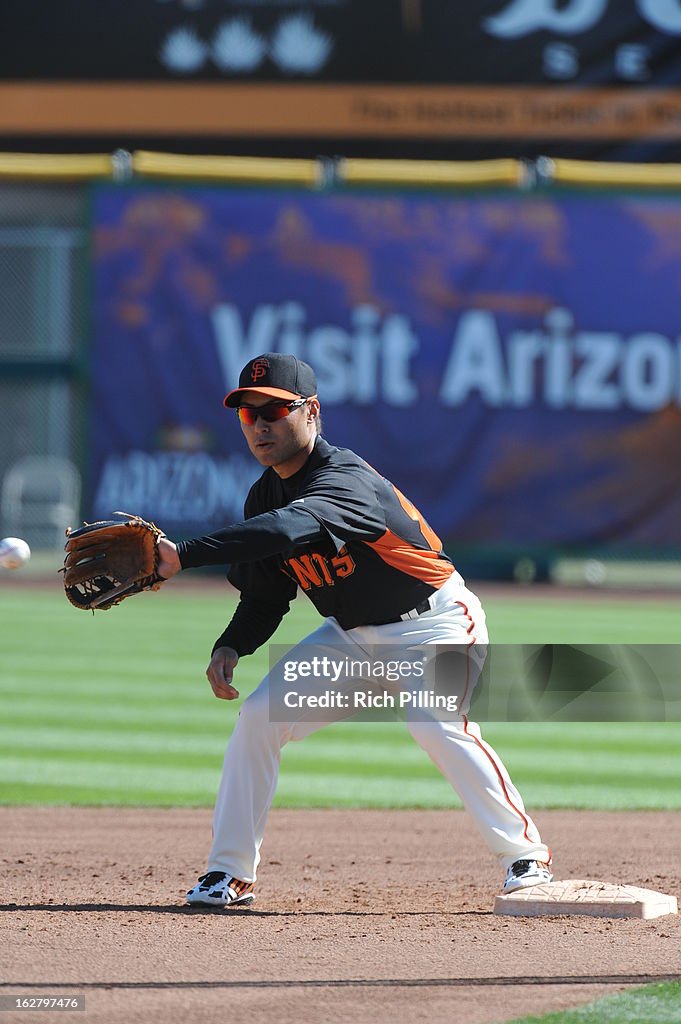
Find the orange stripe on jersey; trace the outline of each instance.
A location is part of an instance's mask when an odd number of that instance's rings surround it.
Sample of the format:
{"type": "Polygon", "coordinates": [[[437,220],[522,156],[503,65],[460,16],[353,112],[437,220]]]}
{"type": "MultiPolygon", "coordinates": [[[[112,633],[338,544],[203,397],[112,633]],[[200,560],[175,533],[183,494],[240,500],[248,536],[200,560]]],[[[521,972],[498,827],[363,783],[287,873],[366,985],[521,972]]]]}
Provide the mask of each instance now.
{"type": "Polygon", "coordinates": [[[438,590],[454,572],[454,566],[449,562],[439,558],[439,550],[422,550],[414,547],[387,529],[377,541],[366,541],[367,546],[376,551],[383,561],[407,575],[414,577],[438,590]]]}
{"type": "Polygon", "coordinates": [[[464,732],[482,751],[491,763],[500,784],[506,800],[509,805],[522,821],[524,826],[523,831],[523,837],[531,842],[528,832],[529,828],[529,821],[527,817],[516,805],[512,800],[509,794],[503,775],[499,766],[492,755],[491,749],[473,734],[469,730],[469,724],[468,717],[462,716],[464,724],[464,732]]]}
{"type": "Polygon", "coordinates": [[[420,512],[413,504],[392,482],[390,485],[395,493],[403,509],[412,520],[418,523],[425,540],[430,546],[431,550],[439,553],[442,549],[442,544],[439,538],[426,521],[420,512]]]}

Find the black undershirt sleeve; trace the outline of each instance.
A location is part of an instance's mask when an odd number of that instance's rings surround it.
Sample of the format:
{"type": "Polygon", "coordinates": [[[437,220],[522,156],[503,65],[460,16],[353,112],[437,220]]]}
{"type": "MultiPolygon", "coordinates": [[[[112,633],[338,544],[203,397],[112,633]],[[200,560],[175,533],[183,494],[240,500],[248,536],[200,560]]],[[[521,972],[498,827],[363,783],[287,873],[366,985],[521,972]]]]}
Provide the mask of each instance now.
{"type": "Polygon", "coordinates": [[[203,537],[178,542],[177,549],[182,569],[262,560],[274,555],[290,553],[300,544],[319,541],[327,535],[319,521],[301,506],[290,505],[280,509],[266,512],[203,537]]]}
{"type": "Polygon", "coordinates": [[[319,541],[325,536],[324,528],[315,517],[304,509],[294,505],[253,516],[209,535],[178,543],[177,548],[182,568],[227,564],[233,565],[228,577],[242,592],[240,601],[230,622],[213,647],[213,652],[220,647],[232,647],[240,657],[251,654],[268,641],[289,609],[290,601],[295,595],[295,585],[267,560],[273,556],[294,551],[298,545],[319,541]]]}
{"type": "Polygon", "coordinates": [[[251,654],[269,640],[276,630],[282,619],[289,609],[289,603],[275,603],[246,596],[242,597],[230,622],[213,647],[213,654],[219,647],[232,647],[240,657],[251,654]]]}

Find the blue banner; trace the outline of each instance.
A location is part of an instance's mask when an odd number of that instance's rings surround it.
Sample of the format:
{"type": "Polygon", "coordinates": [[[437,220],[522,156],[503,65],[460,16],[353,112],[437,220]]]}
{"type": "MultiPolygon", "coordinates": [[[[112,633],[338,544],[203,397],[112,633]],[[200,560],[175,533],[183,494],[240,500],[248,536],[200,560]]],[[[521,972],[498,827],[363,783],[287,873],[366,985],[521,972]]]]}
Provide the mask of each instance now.
{"type": "Polygon", "coordinates": [[[117,508],[153,517],[172,536],[205,532],[241,517],[244,495],[260,471],[246,450],[236,416],[221,405],[246,361],[265,351],[288,351],[312,363],[318,375],[325,436],[332,443],[354,449],[405,492],[450,544],[579,545],[664,548],[681,545],[681,330],[681,198],[532,196],[457,197],[386,194],[317,194],[298,191],[99,186],[93,195],[94,317],[91,516],[104,517],[117,508]]]}

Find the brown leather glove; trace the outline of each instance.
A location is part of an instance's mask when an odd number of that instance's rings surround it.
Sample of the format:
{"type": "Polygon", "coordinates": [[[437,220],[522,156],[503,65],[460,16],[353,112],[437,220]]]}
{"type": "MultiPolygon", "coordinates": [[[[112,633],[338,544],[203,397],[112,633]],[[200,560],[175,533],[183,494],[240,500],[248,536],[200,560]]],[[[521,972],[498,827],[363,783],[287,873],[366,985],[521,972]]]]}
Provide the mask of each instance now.
{"type": "Polygon", "coordinates": [[[109,609],[126,598],[146,590],[157,590],[165,580],[158,573],[159,556],[158,542],[164,535],[158,527],[138,516],[117,512],[113,515],[125,516],[123,520],[99,521],[74,530],[67,529],[66,555],[63,568],[65,593],[68,599],[75,607],[87,610],[109,609]]]}

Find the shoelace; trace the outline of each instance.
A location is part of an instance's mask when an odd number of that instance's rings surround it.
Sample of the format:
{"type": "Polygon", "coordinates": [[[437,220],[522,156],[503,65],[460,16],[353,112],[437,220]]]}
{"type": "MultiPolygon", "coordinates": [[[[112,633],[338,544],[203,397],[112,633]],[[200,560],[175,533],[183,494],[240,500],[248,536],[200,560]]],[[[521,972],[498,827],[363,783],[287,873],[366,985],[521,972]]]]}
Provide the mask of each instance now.
{"type": "Polygon", "coordinates": [[[215,871],[211,871],[199,877],[199,883],[202,883],[201,888],[211,888],[221,882],[226,878],[225,872],[215,871]]]}
{"type": "Polygon", "coordinates": [[[521,860],[513,863],[511,870],[514,877],[517,877],[525,872],[529,868],[530,862],[529,860],[521,860]]]}

